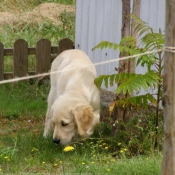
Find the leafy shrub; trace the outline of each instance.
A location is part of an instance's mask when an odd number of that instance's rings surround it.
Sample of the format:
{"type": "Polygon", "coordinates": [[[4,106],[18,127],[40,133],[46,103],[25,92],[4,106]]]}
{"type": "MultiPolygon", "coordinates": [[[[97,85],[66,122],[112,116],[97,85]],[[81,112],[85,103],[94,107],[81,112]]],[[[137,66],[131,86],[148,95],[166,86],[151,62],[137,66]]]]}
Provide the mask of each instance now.
{"type": "Polygon", "coordinates": [[[102,121],[95,131],[94,136],[94,141],[96,140],[95,138],[99,138],[105,142],[108,146],[109,147],[108,152],[112,154],[113,157],[119,157],[124,156],[128,158],[131,158],[132,156],[141,155],[148,155],[153,154],[151,153],[155,151],[155,145],[157,141],[157,144],[156,149],[158,152],[162,150],[163,134],[163,123],[162,118],[163,114],[162,110],[159,116],[159,121],[157,131],[158,131],[156,134],[155,129],[155,123],[156,117],[155,112],[155,108],[150,107],[150,111],[143,109],[143,107],[141,111],[135,111],[133,112],[133,116],[128,123],[125,124],[124,122],[120,121],[121,123],[120,122],[121,127],[126,128],[123,130],[119,130],[116,136],[111,136],[112,121],[109,120],[104,122],[102,121]]]}
{"type": "Polygon", "coordinates": [[[112,86],[116,83],[118,86],[115,91],[117,97],[115,102],[111,106],[111,111],[115,110],[116,108],[125,110],[125,109],[138,112],[140,109],[143,113],[139,116],[130,117],[130,121],[126,123],[122,120],[118,121],[112,121],[114,125],[120,124],[120,128],[125,128],[118,131],[116,138],[116,140],[122,140],[125,145],[130,151],[128,152],[128,156],[134,154],[144,154],[151,151],[152,149],[156,147],[161,149],[160,142],[162,145],[162,119],[159,115],[161,110],[159,108],[162,95],[163,91],[163,80],[162,75],[164,54],[162,50],[164,45],[164,36],[161,32],[155,33],[151,27],[150,27],[144,22],[138,18],[136,16],[132,15],[133,20],[136,27],[135,31],[139,34],[141,44],[137,46],[136,44],[136,40],[130,36],[122,37],[120,44],[112,43],[107,41],[103,41],[93,48],[98,49],[110,48],[115,50],[119,49],[121,53],[123,53],[131,59],[136,59],[136,65],[146,66],[147,70],[146,74],[125,73],[121,72],[115,74],[109,75],[102,75],[98,77],[95,81],[96,85],[100,88],[103,82],[106,87],[112,86]],[[144,115],[145,109],[149,110],[150,105],[154,105],[155,109],[152,113],[147,116],[144,115]],[[143,88],[147,94],[138,95],[143,88]],[[154,90],[158,91],[154,94],[149,91],[150,89],[156,91],[154,90]]]}
{"type": "MultiPolygon", "coordinates": [[[[132,95],[132,93],[137,94],[143,89],[146,91],[157,88],[159,91],[156,95],[160,97],[162,93],[162,75],[161,73],[163,68],[162,64],[163,60],[163,53],[162,51],[164,43],[164,35],[160,33],[155,33],[151,27],[150,27],[144,22],[135,16],[133,14],[133,20],[137,25],[136,30],[141,38],[141,45],[139,46],[136,45],[136,41],[133,37],[129,36],[124,37],[119,44],[113,43],[107,41],[103,41],[93,48],[96,49],[113,48],[114,50],[119,49],[121,53],[125,53],[127,57],[128,56],[133,59],[137,59],[137,65],[146,66],[148,71],[144,74],[123,73],[119,72],[118,74],[108,75],[102,75],[98,77],[95,81],[98,87],[101,87],[102,82],[104,82],[106,87],[108,87],[108,85],[113,86],[115,82],[118,86],[115,91],[118,96],[122,91],[123,95],[129,94],[132,95]],[[152,67],[155,66],[155,69],[152,67]]],[[[148,92],[149,95],[141,96],[137,95],[133,98],[129,100],[124,96],[124,98],[120,100],[122,103],[117,102],[117,104],[121,104],[120,106],[126,105],[126,106],[130,105],[134,107],[141,103],[144,104],[139,106],[147,107],[150,101],[155,105],[159,106],[160,100],[155,98],[152,94],[148,92]]]]}

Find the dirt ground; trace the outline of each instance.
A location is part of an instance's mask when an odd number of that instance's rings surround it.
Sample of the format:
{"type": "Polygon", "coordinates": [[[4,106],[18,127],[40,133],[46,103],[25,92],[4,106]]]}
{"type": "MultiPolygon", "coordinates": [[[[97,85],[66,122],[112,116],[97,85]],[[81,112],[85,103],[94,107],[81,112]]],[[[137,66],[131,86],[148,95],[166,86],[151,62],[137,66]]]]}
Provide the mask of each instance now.
{"type": "Polygon", "coordinates": [[[24,12],[15,11],[9,12],[11,11],[0,12],[0,26],[2,26],[6,24],[14,25],[22,23],[36,23],[46,21],[48,20],[54,23],[60,24],[60,14],[66,11],[67,12],[71,12],[75,13],[75,6],[70,5],[66,5],[55,3],[43,3],[38,6],[31,11],[22,13],[24,12]]]}
{"type": "Polygon", "coordinates": [[[0,121],[0,137],[3,136],[5,136],[11,134],[15,134],[22,128],[29,131],[33,133],[39,133],[43,130],[44,126],[44,117],[43,119],[39,118],[38,119],[33,117],[20,117],[15,119],[11,119],[0,116],[1,120],[0,121]]]}

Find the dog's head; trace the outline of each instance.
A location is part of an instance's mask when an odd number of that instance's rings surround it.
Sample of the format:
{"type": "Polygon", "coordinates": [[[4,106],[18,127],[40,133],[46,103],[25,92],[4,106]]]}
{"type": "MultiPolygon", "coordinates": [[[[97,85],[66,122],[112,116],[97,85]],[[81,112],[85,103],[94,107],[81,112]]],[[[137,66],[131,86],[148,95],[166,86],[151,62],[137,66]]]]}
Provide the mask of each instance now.
{"type": "Polygon", "coordinates": [[[80,103],[73,107],[71,106],[69,102],[66,104],[62,103],[58,98],[52,107],[53,117],[52,116],[53,131],[54,129],[53,137],[53,141],[58,144],[65,145],[72,141],[72,140],[77,134],[81,137],[85,138],[88,137],[93,134],[95,127],[99,122],[99,118],[100,118],[99,114],[94,112],[93,111],[92,107],[86,104],[82,104],[80,103]]]}

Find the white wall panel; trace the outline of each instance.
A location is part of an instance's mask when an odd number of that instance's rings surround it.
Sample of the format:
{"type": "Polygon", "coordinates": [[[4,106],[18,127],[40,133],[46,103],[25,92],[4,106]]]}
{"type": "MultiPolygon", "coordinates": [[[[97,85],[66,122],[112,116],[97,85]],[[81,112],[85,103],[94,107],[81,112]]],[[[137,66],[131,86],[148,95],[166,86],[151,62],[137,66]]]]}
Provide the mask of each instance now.
{"type": "MultiPolygon", "coordinates": [[[[76,19],[75,48],[80,49],[86,52],[93,62],[93,63],[97,63],[103,61],[109,60],[112,58],[117,58],[119,53],[120,52],[107,49],[101,50],[97,49],[99,50],[92,51],[92,48],[103,40],[105,40],[117,43],[120,41],[121,35],[120,37],[121,25],[121,0],[79,0],[77,1],[76,12],[76,19]]],[[[114,70],[114,66],[118,66],[118,63],[114,63],[110,64],[107,64],[99,66],[96,67],[98,74],[98,75],[103,74],[107,74],[114,70]]]]}

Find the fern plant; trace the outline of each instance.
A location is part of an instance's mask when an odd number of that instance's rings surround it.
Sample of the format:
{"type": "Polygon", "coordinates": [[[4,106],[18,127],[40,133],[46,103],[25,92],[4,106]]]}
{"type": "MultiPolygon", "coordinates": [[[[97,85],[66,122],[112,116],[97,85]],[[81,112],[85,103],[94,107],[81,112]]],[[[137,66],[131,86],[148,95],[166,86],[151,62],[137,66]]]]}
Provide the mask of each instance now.
{"type": "Polygon", "coordinates": [[[101,86],[103,82],[107,88],[109,85],[113,86],[115,82],[118,86],[115,92],[118,96],[121,92],[125,95],[127,93],[131,95],[134,94],[138,94],[143,88],[148,93],[144,95],[129,96],[131,97],[122,96],[124,97],[116,101],[113,106],[121,107],[125,106],[126,107],[133,107],[137,109],[141,107],[148,107],[148,104],[153,103],[156,107],[156,129],[158,126],[158,122],[159,104],[161,99],[162,93],[162,71],[163,67],[162,63],[164,58],[162,50],[164,45],[164,36],[159,30],[159,33],[155,33],[151,27],[150,27],[143,21],[136,16],[131,14],[132,20],[134,25],[136,25],[135,32],[137,32],[140,39],[140,43],[137,47],[136,41],[133,37],[129,36],[122,38],[120,43],[118,44],[106,41],[103,41],[92,49],[99,49],[110,48],[115,50],[118,49],[121,53],[125,53],[126,56],[133,56],[132,59],[136,59],[134,55],[138,54],[142,54],[145,52],[149,52],[155,50],[155,52],[136,57],[137,58],[136,65],[146,66],[148,71],[144,74],[122,73],[115,74],[109,75],[102,75],[97,78],[95,82],[98,87],[102,87],[101,86]],[[148,90],[151,89],[157,89],[157,94],[151,94],[148,90]]]}

